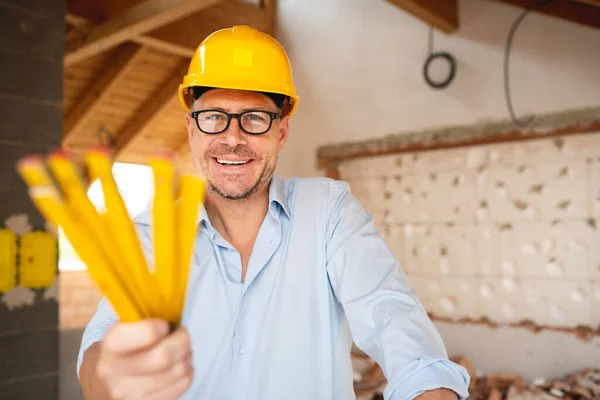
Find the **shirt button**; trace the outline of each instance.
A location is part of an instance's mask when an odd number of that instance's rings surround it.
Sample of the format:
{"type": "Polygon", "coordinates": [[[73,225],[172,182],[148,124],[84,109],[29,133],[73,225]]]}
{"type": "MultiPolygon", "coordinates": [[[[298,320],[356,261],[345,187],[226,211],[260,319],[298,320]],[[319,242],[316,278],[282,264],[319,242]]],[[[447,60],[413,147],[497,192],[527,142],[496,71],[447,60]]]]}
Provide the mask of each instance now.
{"type": "Polygon", "coordinates": [[[244,355],[245,354],[245,350],[242,348],[239,349],[239,354],[242,355],[244,355]]]}

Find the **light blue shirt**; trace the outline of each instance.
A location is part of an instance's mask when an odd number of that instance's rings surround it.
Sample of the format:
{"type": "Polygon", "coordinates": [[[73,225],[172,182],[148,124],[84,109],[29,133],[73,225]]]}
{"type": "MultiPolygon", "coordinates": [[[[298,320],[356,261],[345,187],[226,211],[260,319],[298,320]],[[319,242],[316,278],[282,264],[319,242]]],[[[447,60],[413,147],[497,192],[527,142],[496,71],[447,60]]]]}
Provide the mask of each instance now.
{"type": "MultiPolygon", "coordinates": [[[[381,366],[388,380],[385,399],[410,399],[426,390],[442,387],[453,389],[462,399],[468,396],[469,375],[463,367],[448,361],[444,344],[403,271],[374,224],[373,219],[351,193],[346,183],[322,178],[284,180],[275,176],[269,190],[269,210],[259,231],[248,266],[245,282],[241,282],[242,267],[239,253],[215,230],[204,212],[199,216],[201,227],[197,236],[182,323],[189,331],[192,343],[194,380],[183,399],[238,400],[340,400],[355,399],[350,351],[353,342],[381,366]]],[[[78,363],[79,369],[84,351],[93,343],[101,340],[107,329],[118,320],[108,303],[103,299],[84,333],[78,363]]],[[[151,253],[151,212],[146,212],[135,219],[148,258],[151,253]]]]}

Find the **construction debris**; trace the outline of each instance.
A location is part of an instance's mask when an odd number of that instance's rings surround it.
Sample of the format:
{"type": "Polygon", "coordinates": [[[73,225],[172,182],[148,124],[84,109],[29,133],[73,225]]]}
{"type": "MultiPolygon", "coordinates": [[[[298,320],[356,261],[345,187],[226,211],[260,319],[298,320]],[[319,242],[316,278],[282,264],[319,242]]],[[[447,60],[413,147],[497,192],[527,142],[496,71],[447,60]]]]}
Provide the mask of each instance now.
{"type": "MultiPolygon", "coordinates": [[[[558,380],[537,379],[530,383],[526,382],[520,374],[509,372],[495,372],[485,375],[478,375],[468,359],[463,356],[449,358],[450,360],[466,368],[471,377],[471,384],[469,388],[469,400],[600,400],[600,369],[587,369],[558,380]]],[[[383,399],[383,392],[386,384],[386,380],[381,368],[364,354],[353,353],[352,357],[355,368],[355,378],[354,387],[358,400],[372,400],[383,399]]]]}

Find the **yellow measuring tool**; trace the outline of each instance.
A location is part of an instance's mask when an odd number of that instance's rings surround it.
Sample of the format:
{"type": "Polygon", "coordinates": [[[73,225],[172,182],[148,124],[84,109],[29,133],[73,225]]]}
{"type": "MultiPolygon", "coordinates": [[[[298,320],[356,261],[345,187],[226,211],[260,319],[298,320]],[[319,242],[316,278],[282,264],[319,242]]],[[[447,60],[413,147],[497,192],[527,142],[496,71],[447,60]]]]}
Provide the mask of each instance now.
{"type": "Polygon", "coordinates": [[[180,324],[186,293],[192,251],[196,235],[196,222],[199,209],[204,200],[204,182],[196,177],[184,176],[177,183],[171,156],[157,156],[150,161],[154,173],[155,193],[153,204],[153,242],[154,270],[149,269],[141,244],[112,174],[112,163],[107,152],[100,149],[87,153],[85,160],[91,180],[99,179],[103,190],[107,212],[99,214],[87,196],[84,180],[65,153],[53,153],[48,158],[27,156],[19,161],[17,169],[30,189],[30,196],[46,220],[62,228],[70,242],[88,268],[90,275],[101,291],[108,299],[122,321],[133,321],[152,317],[165,319],[176,326],[180,324]],[[175,188],[179,184],[180,199],[175,199],[175,188]],[[54,180],[46,168],[47,162],[53,175],[54,180]]]}

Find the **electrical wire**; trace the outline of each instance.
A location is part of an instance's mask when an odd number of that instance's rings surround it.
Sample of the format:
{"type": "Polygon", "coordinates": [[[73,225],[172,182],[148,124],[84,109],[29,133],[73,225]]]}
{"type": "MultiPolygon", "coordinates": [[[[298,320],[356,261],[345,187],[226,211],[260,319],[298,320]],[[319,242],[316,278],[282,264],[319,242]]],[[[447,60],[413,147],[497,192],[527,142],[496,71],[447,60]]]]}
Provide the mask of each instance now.
{"type": "Polygon", "coordinates": [[[447,87],[454,79],[456,72],[456,63],[454,58],[449,52],[433,52],[433,27],[430,27],[428,45],[428,56],[423,67],[423,77],[430,87],[437,89],[441,89],[447,87]],[[440,81],[434,81],[429,74],[429,68],[432,62],[437,59],[444,59],[449,65],[450,69],[447,77],[440,81]]]}
{"type": "Polygon", "coordinates": [[[512,103],[510,91],[509,72],[509,62],[512,43],[515,33],[517,29],[525,17],[530,13],[555,1],[556,0],[542,0],[537,2],[532,6],[521,13],[513,23],[509,31],[505,45],[504,64],[504,87],[506,103],[513,123],[521,127],[525,127],[532,123],[535,118],[533,115],[528,117],[526,120],[520,120],[516,115],[512,103]]]}

